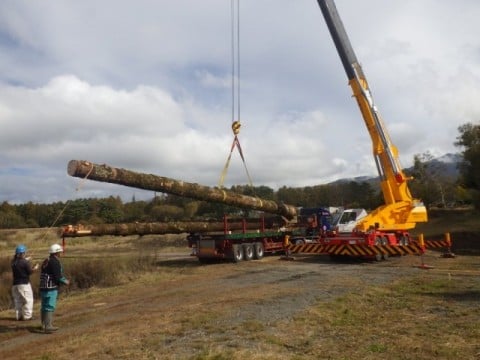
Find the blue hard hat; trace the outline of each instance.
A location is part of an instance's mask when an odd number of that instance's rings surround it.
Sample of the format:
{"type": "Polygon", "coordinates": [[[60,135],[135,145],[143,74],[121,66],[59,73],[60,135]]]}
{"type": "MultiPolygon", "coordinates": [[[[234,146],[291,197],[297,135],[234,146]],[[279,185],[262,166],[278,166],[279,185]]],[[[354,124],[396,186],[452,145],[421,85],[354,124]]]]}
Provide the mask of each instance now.
{"type": "Polygon", "coordinates": [[[16,254],[25,253],[27,249],[25,245],[18,245],[16,248],[15,252],[16,254]]]}

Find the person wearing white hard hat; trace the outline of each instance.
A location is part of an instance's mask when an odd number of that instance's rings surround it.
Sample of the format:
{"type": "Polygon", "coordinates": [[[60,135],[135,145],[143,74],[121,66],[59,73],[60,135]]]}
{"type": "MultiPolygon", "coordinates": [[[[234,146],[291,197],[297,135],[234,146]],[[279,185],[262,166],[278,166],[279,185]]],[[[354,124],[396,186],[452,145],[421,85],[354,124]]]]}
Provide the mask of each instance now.
{"type": "Polygon", "coordinates": [[[34,300],[33,293],[30,281],[30,275],[38,268],[38,264],[32,267],[29,260],[26,256],[27,249],[25,245],[18,245],[15,250],[15,254],[11,264],[13,277],[12,294],[15,308],[16,320],[21,320],[25,321],[32,320],[33,316],[33,306],[34,300]]]}
{"type": "Polygon", "coordinates": [[[59,329],[58,327],[54,327],[52,322],[53,320],[53,314],[56,308],[59,286],[64,285],[69,285],[69,280],[64,276],[63,267],[59,259],[64,249],[58,244],[53,244],[49,249],[50,256],[44,260],[41,267],[40,284],[41,308],[41,316],[42,328],[44,332],[49,333],[59,329]]]}

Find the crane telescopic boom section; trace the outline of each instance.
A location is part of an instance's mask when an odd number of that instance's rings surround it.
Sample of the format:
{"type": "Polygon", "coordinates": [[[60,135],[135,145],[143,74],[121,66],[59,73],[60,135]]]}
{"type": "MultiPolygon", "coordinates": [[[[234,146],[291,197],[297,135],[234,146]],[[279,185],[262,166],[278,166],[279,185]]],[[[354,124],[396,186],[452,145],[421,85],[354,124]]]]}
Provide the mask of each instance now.
{"type": "Polygon", "coordinates": [[[349,83],[359,107],[372,141],[374,158],[381,181],[381,187],[385,204],[371,213],[358,225],[357,230],[366,231],[373,226],[385,231],[403,231],[414,228],[417,222],[427,222],[427,214],[425,206],[419,200],[413,199],[407,185],[407,179],[399,163],[397,149],[392,143],[375,104],[365,76],[352,47],[333,0],[317,0],[348,78],[349,83]]]}

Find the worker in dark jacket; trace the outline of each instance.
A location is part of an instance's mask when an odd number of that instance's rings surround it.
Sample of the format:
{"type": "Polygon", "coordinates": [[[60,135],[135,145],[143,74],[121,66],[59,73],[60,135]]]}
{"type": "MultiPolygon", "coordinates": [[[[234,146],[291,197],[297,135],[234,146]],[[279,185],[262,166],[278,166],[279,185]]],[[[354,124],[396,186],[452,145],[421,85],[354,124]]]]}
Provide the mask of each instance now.
{"type": "Polygon", "coordinates": [[[58,244],[53,244],[49,250],[50,256],[46,259],[44,261],[41,268],[40,283],[41,309],[41,315],[42,327],[45,332],[48,333],[58,330],[58,327],[54,327],[52,323],[53,318],[53,314],[56,308],[57,299],[59,286],[64,285],[69,285],[69,281],[65,276],[63,272],[63,267],[59,259],[64,249],[58,244]]]}
{"type": "Polygon", "coordinates": [[[34,270],[38,269],[38,264],[32,268],[29,260],[26,256],[27,249],[25,245],[18,245],[15,250],[15,254],[11,264],[13,277],[12,293],[16,315],[16,320],[25,320],[23,321],[31,320],[33,316],[33,306],[34,300],[32,288],[30,282],[30,276],[34,270]]]}

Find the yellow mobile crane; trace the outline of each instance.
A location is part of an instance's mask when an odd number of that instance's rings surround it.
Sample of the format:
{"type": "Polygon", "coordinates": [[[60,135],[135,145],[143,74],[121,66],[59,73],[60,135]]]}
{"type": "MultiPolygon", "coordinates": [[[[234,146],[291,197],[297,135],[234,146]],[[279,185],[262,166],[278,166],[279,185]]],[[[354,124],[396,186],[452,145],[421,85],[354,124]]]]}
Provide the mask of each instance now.
{"type": "Polygon", "coordinates": [[[413,198],[409,190],[407,183],[410,179],[406,177],[399,163],[397,149],[392,143],[375,104],[362,68],[356,57],[333,0],[317,0],[339,55],[348,78],[349,84],[359,107],[372,141],[374,158],[379,175],[385,204],[374,210],[358,223],[355,231],[363,233],[374,229],[378,232],[387,233],[395,233],[399,242],[404,243],[408,235],[407,231],[414,228],[417,222],[427,222],[427,212],[423,203],[419,200],[413,198]]]}

